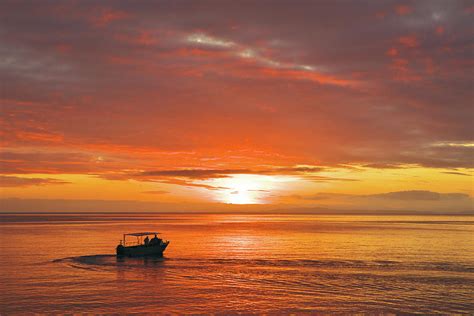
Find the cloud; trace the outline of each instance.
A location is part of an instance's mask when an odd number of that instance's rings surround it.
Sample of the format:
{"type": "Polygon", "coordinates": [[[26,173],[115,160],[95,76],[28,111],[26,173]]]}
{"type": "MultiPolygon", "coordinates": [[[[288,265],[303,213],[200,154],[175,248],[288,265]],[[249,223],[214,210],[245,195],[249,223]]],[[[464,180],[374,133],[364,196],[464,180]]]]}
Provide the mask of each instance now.
{"type": "Polygon", "coordinates": [[[451,171],[445,171],[442,173],[454,175],[467,176],[473,176],[470,174],[461,172],[451,171]]]}
{"type": "Polygon", "coordinates": [[[401,200],[409,201],[412,200],[434,200],[449,199],[453,200],[458,199],[465,199],[469,198],[469,194],[459,193],[441,193],[429,191],[421,190],[413,190],[409,191],[405,191],[391,192],[379,194],[367,195],[364,197],[380,199],[401,200]]]}
{"type": "Polygon", "coordinates": [[[133,175],[135,179],[142,177],[178,177],[193,179],[210,179],[225,178],[231,175],[240,174],[272,175],[308,175],[325,170],[324,168],[316,166],[297,166],[295,167],[278,167],[259,169],[186,169],[164,170],[156,170],[146,171],[133,175]]]}
{"type": "Polygon", "coordinates": [[[146,194],[161,195],[170,193],[171,192],[160,190],[155,190],[151,191],[143,191],[142,193],[146,194]]]}
{"type": "Polygon", "coordinates": [[[400,191],[383,193],[366,195],[345,194],[337,193],[318,193],[311,195],[304,196],[302,195],[293,195],[292,197],[297,199],[312,200],[342,199],[378,199],[387,200],[410,201],[427,201],[450,200],[463,200],[471,198],[468,194],[462,193],[441,193],[425,190],[410,190],[406,191],[400,191]]]}
{"type": "Polygon", "coordinates": [[[124,19],[129,17],[130,15],[127,13],[123,11],[116,10],[108,8],[103,8],[99,10],[98,14],[91,17],[90,20],[95,26],[99,27],[103,27],[115,21],[123,20],[124,19]]]}
{"type": "Polygon", "coordinates": [[[407,5],[400,5],[396,6],[395,10],[397,14],[402,16],[405,15],[412,13],[413,9],[413,8],[407,5]]]}
{"type": "Polygon", "coordinates": [[[304,178],[305,179],[310,181],[319,182],[341,181],[360,181],[357,179],[347,178],[333,177],[325,176],[309,175],[305,175],[304,178]]]}
{"type": "Polygon", "coordinates": [[[216,38],[210,36],[202,33],[193,33],[195,34],[191,34],[186,37],[186,42],[191,43],[197,45],[201,45],[215,47],[223,47],[227,48],[232,47],[236,45],[233,41],[228,41],[216,38]]]}
{"type": "MultiPolygon", "coordinates": [[[[228,190],[229,188],[221,186],[217,186],[203,183],[198,183],[188,179],[178,178],[168,177],[170,178],[168,178],[164,177],[151,180],[143,180],[146,181],[153,181],[162,183],[178,185],[182,186],[189,187],[201,188],[213,191],[220,190],[228,190]]],[[[140,181],[144,181],[142,180],[137,180],[140,181]]]]}
{"type": "Polygon", "coordinates": [[[387,163],[370,163],[372,164],[367,164],[363,165],[363,167],[377,169],[397,169],[404,168],[404,166],[403,165],[387,163]]]}
{"type": "Polygon", "coordinates": [[[0,26],[2,33],[0,81],[2,85],[0,142],[3,148],[1,169],[4,174],[55,173],[97,174],[105,178],[160,168],[166,170],[191,168],[258,171],[258,166],[281,166],[305,164],[332,166],[343,164],[408,168],[414,166],[434,168],[473,168],[472,147],[462,145],[472,143],[472,74],[465,69],[472,68],[472,16],[470,7],[457,1],[418,1],[408,6],[392,2],[374,2],[366,5],[310,2],[295,6],[284,1],[272,4],[272,11],[263,3],[255,2],[245,6],[230,2],[203,1],[198,4],[175,5],[170,2],[141,2],[115,1],[100,5],[94,2],[45,2],[39,11],[34,2],[1,1],[0,6],[0,26]],[[443,37],[435,32],[442,25],[443,37]]]}
{"type": "Polygon", "coordinates": [[[184,169],[182,170],[160,170],[148,171],[140,173],[136,176],[151,177],[182,177],[194,179],[201,179],[218,178],[227,177],[232,174],[248,174],[253,172],[251,170],[241,169],[223,169],[219,170],[193,169],[184,169]]]}
{"type": "Polygon", "coordinates": [[[416,36],[414,35],[406,35],[408,36],[403,36],[398,39],[399,43],[409,48],[415,48],[419,46],[419,42],[416,36]]]}
{"type": "MultiPolygon", "coordinates": [[[[185,37],[185,41],[194,45],[205,47],[228,49],[234,57],[240,58],[243,61],[251,61],[261,65],[252,72],[247,72],[246,76],[267,76],[275,78],[281,78],[293,80],[307,80],[321,84],[325,84],[345,86],[350,86],[356,84],[355,80],[350,80],[338,77],[329,73],[325,73],[320,70],[324,67],[317,67],[312,65],[287,62],[264,56],[260,51],[260,49],[243,45],[232,41],[213,37],[203,33],[193,33],[185,37]]],[[[216,54],[205,54],[202,50],[198,56],[205,57],[211,57],[216,54]]]]}
{"type": "MultiPolygon", "coordinates": [[[[326,171],[326,168],[318,166],[300,166],[284,167],[275,166],[257,169],[179,169],[142,171],[137,173],[129,172],[96,174],[100,177],[109,180],[131,180],[149,182],[158,182],[183,186],[204,188],[210,190],[228,190],[228,187],[216,186],[209,183],[202,183],[205,181],[218,179],[229,178],[235,175],[250,175],[273,176],[291,176],[308,181],[315,182],[350,181],[359,181],[356,179],[318,175],[319,172],[326,171]]],[[[256,190],[262,192],[267,190],[256,190]]]]}
{"type": "Polygon", "coordinates": [[[460,212],[473,212],[474,201],[472,196],[468,194],[460,192],[444,193],[426,190],[407,190],[405,191],[396,191],[383,193],[367,194],[353,194],[322,192],[307,195],[295,194],[290,196],[282,197],[282,200],[292,200],[308,207],[322,207],[353,211],[358,210],[363,213],[368,211],[377,213],[388,210],[395,211],[409,210],[419,212],[440,212],[444,214],[460,212]]]}
{"type": "Polygon", "coordinates": [[[55,185],[70,184],[70,182],[65,181],[52,178],[28,178],[12,176],[0,176],[0,187],[21,187],[34,186],[51,185],[55,185]]]}
{"type": "Polygon", "coordinates": [[[74,152],[28,152],[4,151],[0,153],[0,174],[80,174],[96,172],[104,172],[110,169],[114,170],[124,166],[117,162],[117,160],[111,159],[105,156],[74,152]]]}
{"type": "Polygon", "coordinates": [[[470,141],[471,142],[453,141],[439,141],[441,142],[436,142],[432,144],[429,144],[433,147],[449,147],[468,148],[473,147],[474,149],[474,142],[470,141]]]}
{"type": "Polygon", "coordinates": [[[355,196],[350,194],[332,193],[315,193],[317,194],[307,195],[302,195],[296,194],[289,196],[290,198],[297,199],[313,201],[323,200],[332,199],[345,198],[349,197],[353,197],[355,196]]]}

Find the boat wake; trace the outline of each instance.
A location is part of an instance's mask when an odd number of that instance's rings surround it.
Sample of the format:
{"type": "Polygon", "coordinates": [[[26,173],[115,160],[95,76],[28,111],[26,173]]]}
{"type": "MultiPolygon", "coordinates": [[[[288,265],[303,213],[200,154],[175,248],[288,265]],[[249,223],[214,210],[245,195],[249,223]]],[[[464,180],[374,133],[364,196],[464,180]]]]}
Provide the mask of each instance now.
{"type": "Polygon", "coordinates": [[[240,266],[239,267],[275,268],[298,269],[305,268],[328,269],[368,270],[375,271],[398,271],[402,270],[419,271],[438,271],[468,273],[474,273],[474,265],[456,264],[441,262],[404,262],[380,260],[371,261],[355,260],[321,260],[295,259],[291,260],[279,259],[230,259],[208,258],[179,258],[153,257],[119,257],[109,254],[99,254],[97,255],[92,255],[69,257],[53,260],[54,263],[63,263],[79,269],[96,269],[101,267],[134,268],[149,268],[166,267],[170,269],[177,268],[207,269],[212,268],[240,266]]]}
{"type": "Polygon", "coordinates": [[[131,258],[119,258],[115,255],[103,254],[97,255],[90,255],[73,257],[69,257],[53,260],[53,263],[60,263],[68,265],[71,267],[80,269],[89,270],[100,270],[103,268],[127,268],[125,267],[141,268],[149,266],[156,266],[164,262],[166,258],[160,257],[153,257],[131,258]]]}

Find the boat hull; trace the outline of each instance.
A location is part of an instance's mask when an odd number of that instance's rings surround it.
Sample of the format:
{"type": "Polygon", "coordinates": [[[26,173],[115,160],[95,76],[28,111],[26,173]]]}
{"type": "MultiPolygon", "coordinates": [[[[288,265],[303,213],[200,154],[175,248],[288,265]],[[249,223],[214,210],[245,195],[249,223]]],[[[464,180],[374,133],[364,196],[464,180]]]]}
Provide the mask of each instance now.
{"type": "Polygon", "coordinates": [[[117,256],[130,257],[153,256],[157,256],[162,257],[165,250],[169,242],[165,243],[154,245],[150,245],[146,246],[144,245],[132,246],[126,247],[121,245],[117,246],[116,251],[117,256]]]}

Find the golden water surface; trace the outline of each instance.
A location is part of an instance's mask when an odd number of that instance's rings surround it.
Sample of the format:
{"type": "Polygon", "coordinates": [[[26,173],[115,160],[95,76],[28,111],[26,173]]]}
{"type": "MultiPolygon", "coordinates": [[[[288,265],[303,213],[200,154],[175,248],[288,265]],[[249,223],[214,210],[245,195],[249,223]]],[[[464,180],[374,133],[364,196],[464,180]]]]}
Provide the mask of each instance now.
{"type": "Polygon", "coordinates": [[[474,313],[474,217],[470,216],[266,215],[153,214],[4,214],[0,216],[0,311],[2,315],[28,312],[49,313],[81,312],[102,313],[120,312],[189,313],[339,313],[358,312],[381,313],[474,313]],[[124,232],[161,231],[162,237],[171,241],[164,258],[115,258],[114,251],[124,232]]]}

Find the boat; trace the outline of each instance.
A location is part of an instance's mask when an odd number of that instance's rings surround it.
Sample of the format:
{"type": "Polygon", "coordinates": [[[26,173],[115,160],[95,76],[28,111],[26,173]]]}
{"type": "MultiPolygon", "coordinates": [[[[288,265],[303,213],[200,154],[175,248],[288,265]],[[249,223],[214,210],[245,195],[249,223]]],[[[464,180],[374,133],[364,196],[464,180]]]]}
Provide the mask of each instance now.
{"type": "Polygon", "coordinates": [[[164,252],[168,245],[169,241],[158,238],[159,232],[139,232],[137,233],[128,233],[123,235],[123,239],[119,242],[121,243],[116,247],[116,252],[117,256],[122,257],[124,256],[129,257],[152,256],[157,256],[162,257],[164,252]],[[127,237],[136,237],[136,240],[134,241],[127,240],[127,237]],[[151,235],[153,237],[150,239],[151,235]]]}

